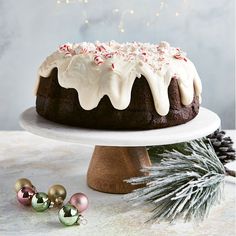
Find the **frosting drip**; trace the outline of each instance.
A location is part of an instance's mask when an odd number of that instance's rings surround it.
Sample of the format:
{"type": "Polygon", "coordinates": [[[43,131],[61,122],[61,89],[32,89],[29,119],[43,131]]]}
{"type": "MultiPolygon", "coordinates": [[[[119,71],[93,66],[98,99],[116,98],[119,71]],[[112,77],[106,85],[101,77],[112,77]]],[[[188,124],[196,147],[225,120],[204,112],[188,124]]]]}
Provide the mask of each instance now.
{"type": "Polygon", "coordinates": [[[168,88],[172,78],[177,79],[181,95],[181,100],[184,106],[191,104],[194,94],[194,90],[201,102],[201,95],[202,87],[200,79],[194,65],[179,48],[172,47],[166,42],[162,42],[158,45],[145,43],[128,43],[120,44],[114,41],[106,43],[95,42],[97,43],[63,44],[58,50],[48,57],[39,68],[38,75],[44,77],[48,77],[54,67],[58,69],[58,81],[60,85],[65,88],[73,88],[77,90],[81,107],[86,110],[90,110],[96,107],[101,99],[104,95],[108,96],[114,108],[121,110],[126,109],[130,103],[132,86],[136,78],[140,78],[142,74],[146,79],[150,87],[157,113],[163,116],[167,115],[169,111],[169,105],[168,88]]]}

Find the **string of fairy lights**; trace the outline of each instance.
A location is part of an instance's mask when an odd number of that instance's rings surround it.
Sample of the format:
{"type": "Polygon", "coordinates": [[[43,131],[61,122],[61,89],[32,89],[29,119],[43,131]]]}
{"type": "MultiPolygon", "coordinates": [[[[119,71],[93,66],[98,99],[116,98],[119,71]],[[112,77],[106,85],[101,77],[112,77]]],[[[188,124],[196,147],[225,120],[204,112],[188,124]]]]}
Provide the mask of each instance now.
{"type": "MultiPolygon", "coordinates": [[[[128,17],[130,17],[135,14],[135,10],[133,9],[126,9],[124,10],[117,8],[111,10],[111,14],[113,14],[119,17],[119,20],[117,28],[118,28],[119,32],[124,33],[125,31],[125,21],[126,21],[128,17]]],[[[164,9],[168,8],[168,0],[161,0],[158,7],[157,6],[157,10],[153,16],[149,16],[149,21],[148,19],[145,23],[146,27],[149,27],[153,25],[157,22],[158,18],[161,17],[162,13],[164,9]]],[[[69,5],[70,4],[74,4],[78,3],[84,5],[84,9],[88,3],[93,0],[56,0],[56,5],[61,6],[65,4],[69,5]]],[[[84,24],[89,26],[90,22],[90,21],[87,13],[85,9],[83,12],[84,18],[84,24]]],[[[181,11],[179,10],[175,10],[173,16],[177,17],[181,16],[181,11]]],[[[186,6],[188,0],[182,0],[182,3],[186,6]]]]}

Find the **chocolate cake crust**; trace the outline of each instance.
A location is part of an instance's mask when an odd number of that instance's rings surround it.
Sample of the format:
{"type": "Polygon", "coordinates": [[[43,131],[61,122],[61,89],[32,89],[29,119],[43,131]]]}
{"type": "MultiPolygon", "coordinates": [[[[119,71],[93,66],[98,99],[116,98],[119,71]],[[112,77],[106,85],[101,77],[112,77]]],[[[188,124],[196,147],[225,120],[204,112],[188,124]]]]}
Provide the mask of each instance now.
{"type": "Polygon", "coordinates": [[[77,91],[73,88],[66,89],[60,86],[58,82],[58,73],[57,68],[54,68],[48,78],[40,77],[39,85],[37,90],[36,107],[38,114],[47,119],[59,123],[74,126],[87,128],[98,129],[121,130],[143,130],[169,127],[185,123],[191,120],[198,114],[199,108],[199,98],[195,95],[191,104],[187,106],[182,105],[177,79],[172,78],[168,91],[170,106],[169,112],[166,116],[162,116],[157,113],[155,108],[151,91],[149,85],[144,76],[140,78],[136,78],[132,88],[130,105],[126,109],[122,110],[118,110],[113,107],[108,96],[104,96],[100,101],[97,107],[91,110],[84,110],[80,105],[77,91]]]}

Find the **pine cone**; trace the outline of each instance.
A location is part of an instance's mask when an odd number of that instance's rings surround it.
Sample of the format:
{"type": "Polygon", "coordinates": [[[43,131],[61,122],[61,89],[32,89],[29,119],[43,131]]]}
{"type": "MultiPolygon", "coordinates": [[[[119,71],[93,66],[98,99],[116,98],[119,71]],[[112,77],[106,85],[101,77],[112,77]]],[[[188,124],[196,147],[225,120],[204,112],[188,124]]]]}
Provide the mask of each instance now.
{"type": "Polygon", "coordinates": [[[233,147],[233,142],[230,137],[224,137],[226,133],[224,132],[226,131],[220,131],[218,128],[215,132],[207,136],[208,140],[209,138],[215,151],[218,157],[223,164],[225,164],[236,159],[235,153],[235,149],[233,147]]]}

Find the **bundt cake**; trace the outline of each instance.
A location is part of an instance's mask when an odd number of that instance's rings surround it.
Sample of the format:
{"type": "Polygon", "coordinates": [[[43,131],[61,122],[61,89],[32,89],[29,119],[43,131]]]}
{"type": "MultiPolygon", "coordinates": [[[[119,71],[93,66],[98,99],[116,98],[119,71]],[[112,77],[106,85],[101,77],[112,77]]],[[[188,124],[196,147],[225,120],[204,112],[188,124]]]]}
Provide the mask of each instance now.
{"type": "Polygon", "coordinates": [[[80,127],[98,129],[125,130],[140,130],[161,128],[173,126],[185,123],[192,119],[198,114],[202,88],[200,79],[193,63],[189,60],[181,49],[172,47],[166,42],[161,42],[160,44],[138,43],[137,42],[120,44],[114,41],[103,43],[98,42],[94,43],[65,44],[59,47],[59,49],[47,58],[39,68],[36,90],[36,109],[38,114],[49,120],[59,123],[80,127]]]}

